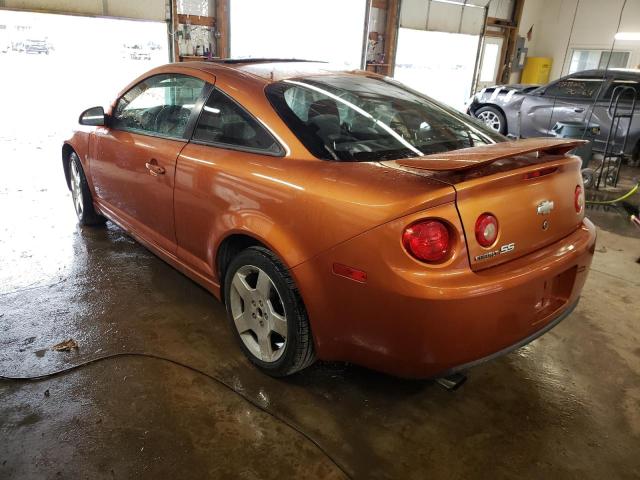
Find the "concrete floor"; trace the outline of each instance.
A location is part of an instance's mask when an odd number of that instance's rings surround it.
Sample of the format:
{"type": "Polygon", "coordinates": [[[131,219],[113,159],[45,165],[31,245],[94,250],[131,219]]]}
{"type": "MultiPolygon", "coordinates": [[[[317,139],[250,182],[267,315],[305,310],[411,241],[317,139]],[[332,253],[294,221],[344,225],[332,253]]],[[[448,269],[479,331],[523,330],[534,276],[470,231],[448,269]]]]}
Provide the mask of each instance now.
{"type": "MultiPolygon", "coordinates": [[[[601,230],[593,269],[577,311],[547,335],[516,352],[470,371],[469,381],[454,394],[429,381],[404,381],[345,364],[319,364],[290,379],[276,380],[258,373],[242,356],[227,327],[223,307],[205,291],[149,253],[110,223],[103,229],[78,228],[60,170],[58,139],[51,138],[34,145],[7,138],[0,142],[0,333],[0,375],[39,375],[105,354],[128,351],[145,351],[179,360],[225,380],[258,404],[302,428],[332,456],[345,472],[304,436],[208,378],[174,365],[146,358],[117,358],[36,383],[0,383],[0,478],[183,478],[345,478],[441,478],[639,478],[640,474],[640,313],[640,231],[624,230],[625,236],[601,230]],[[54,352],[49,347],[72,336],[81,346],[77,352],[54,352]]],[[[622,218],[608,221],[607,229],[625,224],[622,218]]]]}

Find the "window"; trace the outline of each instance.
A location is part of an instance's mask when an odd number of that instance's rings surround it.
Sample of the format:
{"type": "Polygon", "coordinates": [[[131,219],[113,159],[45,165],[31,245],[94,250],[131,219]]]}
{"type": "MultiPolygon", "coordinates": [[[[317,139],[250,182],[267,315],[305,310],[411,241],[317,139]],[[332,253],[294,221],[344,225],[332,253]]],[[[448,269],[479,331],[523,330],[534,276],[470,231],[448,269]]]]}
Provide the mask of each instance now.
{"type": "Polygon", "coordinates": [[[163,136],[178,138],[183,138],[191,112],[205,85],[205,81],[191,77],[182,75],[163,74],[151,77],[139,83],[122,96],[116,106],[113,117],[113,127],[117,129],[129,130],[163,136]]]}
{"type": "Polygon", "coordinates": [[[268,98],[280,116],[311,153],[322,159],[345,161],[369,161],[422,156],[428,154],[493,143],[504,140],[502,136],[465,116],[439,104],[396,82],[372,77],[337,74],[327,75],[283,81],[269,85],[266,90],[268,98]]]}
{"type": "Polygon", "coordinates": [[[629,60],[630,52],[615,51],[612,53],[608,50],[573,50],[569,73],[571,73],[592,69],[619,68],[626,68],[629,60]]]}
{"type": "Polygon", "coordinates": [[[204,107],[193,136],[193,140],[209,143],[227,145],[233,147],[240,147],[244,149],[264,151],[279,155],[282,151],[279,145],[271,135],[253,117],[227,96],[216,89],[210,95],[204,107]]]}
{"type": "Polygon", "coordinates": [[[598,91],[603,81],[602,77],[570,77],[558,81],[550,85],[544,92],[544,96],[561,97],[569,97],[577,99],[591,99],[598,91]]]}
{"type": "Polygon", "coordinates": [[[640,80],[622,79],[615,79],[606,90],[602,98],[609,101],[615,90],[615,96],[622,95],[621,101],[632,101],[633,96],[631,91],[625,89],[623,94],[623,87],[631,87],[635,92],[635,97],[637,102],[640,102],[640,80]]]}

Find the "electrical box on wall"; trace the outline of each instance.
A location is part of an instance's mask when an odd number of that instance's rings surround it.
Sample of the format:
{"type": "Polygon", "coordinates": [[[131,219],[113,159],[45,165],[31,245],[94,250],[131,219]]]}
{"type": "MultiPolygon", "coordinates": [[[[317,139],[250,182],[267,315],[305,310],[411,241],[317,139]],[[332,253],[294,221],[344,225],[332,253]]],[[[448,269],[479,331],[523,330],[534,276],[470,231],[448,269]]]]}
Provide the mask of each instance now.
{"type": "Polygon", "coordinates": [[[512,60],[512,72],[520,72],[524,68],[527,56],[528,49],[525,46],[525,38],[518,36],[516,42],[516,46],[514,56],[512,60]]]}

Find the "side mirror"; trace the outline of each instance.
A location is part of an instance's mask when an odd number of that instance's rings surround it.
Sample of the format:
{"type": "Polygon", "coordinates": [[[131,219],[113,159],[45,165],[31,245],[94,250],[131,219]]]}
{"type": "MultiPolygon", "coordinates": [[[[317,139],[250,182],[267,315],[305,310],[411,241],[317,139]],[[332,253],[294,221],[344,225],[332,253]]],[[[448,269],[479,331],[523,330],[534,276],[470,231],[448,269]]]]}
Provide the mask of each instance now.
{"type": "Polygon", "coordinates": [[[103,107],[99,106],[100,107],[93,107],[86,110],[81,114],[79,118],[79,122],[81,125],[96,126],[105,126],[105,113],[103,107]]]}

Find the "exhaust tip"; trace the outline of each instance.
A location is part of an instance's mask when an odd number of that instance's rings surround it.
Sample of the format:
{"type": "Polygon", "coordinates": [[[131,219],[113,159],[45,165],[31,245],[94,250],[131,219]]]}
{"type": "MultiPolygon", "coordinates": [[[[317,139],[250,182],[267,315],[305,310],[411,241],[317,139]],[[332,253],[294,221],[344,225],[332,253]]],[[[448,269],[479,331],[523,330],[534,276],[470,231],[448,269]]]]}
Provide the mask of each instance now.
{"type": "Polygon", "coordinates": [[[455,391],[463,385],[467,380],[467,375],[460,373],[455,373],[448,376],[436,379],[436,382],[445,389],[449,391],[455,391]]]}

